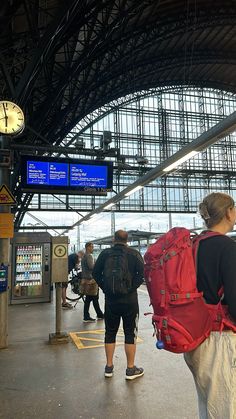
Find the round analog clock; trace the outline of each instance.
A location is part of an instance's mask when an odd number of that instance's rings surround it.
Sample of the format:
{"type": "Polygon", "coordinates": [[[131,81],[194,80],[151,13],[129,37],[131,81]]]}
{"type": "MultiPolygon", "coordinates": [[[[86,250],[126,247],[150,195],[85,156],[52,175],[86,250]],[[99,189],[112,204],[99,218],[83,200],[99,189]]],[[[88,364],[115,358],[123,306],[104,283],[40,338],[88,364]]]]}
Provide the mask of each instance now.
{"type": "Polygon", "coordinates": [[[19,134],[24,128],[24,114],[22,110],[19,106],[12,102],[6,100],[4,101],[0,101],[0,133],[8,135],[10,134],[13,135],[19,134]]]}

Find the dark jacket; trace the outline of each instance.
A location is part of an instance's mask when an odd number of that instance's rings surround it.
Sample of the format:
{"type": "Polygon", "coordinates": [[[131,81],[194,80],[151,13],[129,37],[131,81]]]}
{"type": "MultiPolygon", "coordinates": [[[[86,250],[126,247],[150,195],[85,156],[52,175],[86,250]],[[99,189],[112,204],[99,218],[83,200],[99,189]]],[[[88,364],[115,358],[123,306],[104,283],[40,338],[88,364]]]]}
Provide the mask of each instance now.
{"type": "MultiPolygon", "coordinates": [[[[122,244],[115,244],[115,247],[122,247],[125,251],[127,256],[128,266],[129,271],[132,277],[132,287],[130,293],[134,291],[143,283],[144,279],[144,266],[143,259],[141,255],[138,251],[127,246],[122,244]]],[[[98,257],[93,269],[93,276],[100,288],[104,291],[104,285],[103,272],[105,264],[106,257],[107,257],[111,249],[104,249],[98,257]]]]}
{"type": "Polygon", "coordinates": [[[79,258],[77,253],[73,253],[68,256],[68,273],[70,273],[74,268],[75,270],[75,268],[79,261],[79,258]]]}

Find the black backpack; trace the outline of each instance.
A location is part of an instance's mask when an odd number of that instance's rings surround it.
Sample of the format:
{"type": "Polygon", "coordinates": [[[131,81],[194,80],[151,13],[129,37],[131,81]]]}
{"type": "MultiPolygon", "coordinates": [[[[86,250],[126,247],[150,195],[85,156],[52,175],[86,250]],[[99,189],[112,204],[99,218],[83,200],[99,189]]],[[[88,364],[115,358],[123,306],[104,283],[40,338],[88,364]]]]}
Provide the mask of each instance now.
{"type": "Polygon", "coordinates": [[[107,253],[105,260],[103,272],[103,278],[104,290],[105,294],[114,295],[123,295],[128,294],[132,286],[132,276],[129,270],[128,265],[128,261],[126,249],[113,247],[107,253]]]}

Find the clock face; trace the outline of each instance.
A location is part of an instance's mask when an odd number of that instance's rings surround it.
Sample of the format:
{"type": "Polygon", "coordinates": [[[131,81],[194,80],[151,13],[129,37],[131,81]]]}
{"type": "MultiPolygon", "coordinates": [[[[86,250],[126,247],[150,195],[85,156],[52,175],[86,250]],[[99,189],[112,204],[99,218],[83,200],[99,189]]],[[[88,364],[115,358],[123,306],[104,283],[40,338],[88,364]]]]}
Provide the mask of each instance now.
{"type": "Polygon", "coordinates": [[[24,114],[20,107],[14,103],[9,101],[0,101],[0,133],[8,135],[8,134],[15,135],[21,132],[24,128],[24,114]]]}

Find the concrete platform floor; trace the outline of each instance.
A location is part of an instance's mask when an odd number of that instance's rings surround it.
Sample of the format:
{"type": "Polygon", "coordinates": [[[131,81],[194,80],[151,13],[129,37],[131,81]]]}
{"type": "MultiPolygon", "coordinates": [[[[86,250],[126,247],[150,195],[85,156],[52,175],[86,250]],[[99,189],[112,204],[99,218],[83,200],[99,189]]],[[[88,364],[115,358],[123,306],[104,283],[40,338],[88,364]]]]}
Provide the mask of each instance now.
{"type": "MultiPolygon", "coordinates": [[[[139,379],[129,382],[125,381],[125,371],[126,365],[123,344],[117,346],[115,356],[115,369],[113,377],[106,380],[103,375],[105,362],[104,347],[98,347],[79,350],[72,340],[68,344],[54,345],[49,345],[48,341],[49,333],[55,333],[55,303],[46,303],[9,306],[9,347],[0,351],[0,419],[116,419],[124,418],[149,419],[197,419],[197,404],[194,383],[181,355],[175,355],[163,350],[159,352],[155,347],[155,340],[152,336],[153,331],[150,316],[144,316],[145,312],[150,311],[148,296],[144,285],[139,292],[140,309],[139,336],[143,341],[137,345],[136,365],[144,367],[145,375],[139,379]]],[[[62,317],[63,324],[62,331],[77,332],[100,330],[104,329],[104,322],[100,321],[94,324],[83,324],[82,319],[83,302],[79,302],[74,310],[63,310],[62,317]]],[[[81,335],[88,338],[96,338],[103,339],[103,334],[98,336],[90,333],[81,335]]],[[[97,342],[89,341],[83,341],[85,345],[90,346],[97,342]]],[[[103,297],[101,292],[101,306],[103,303],[103,297]]],[[[90,315],[94,315],[93,307],[90,315]]]]}

